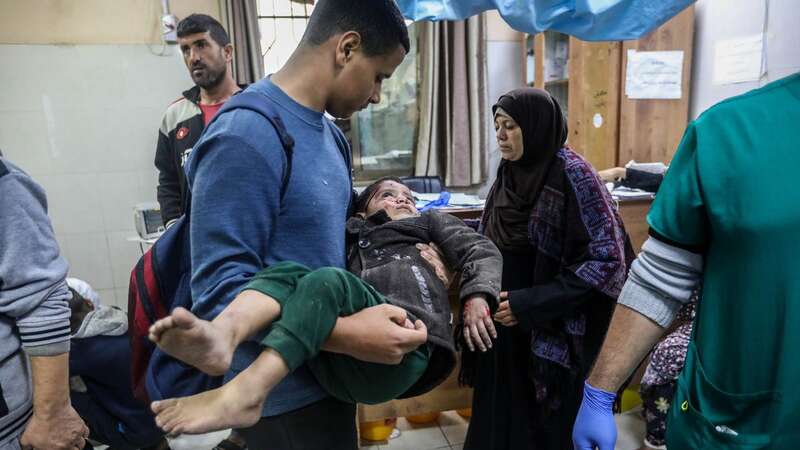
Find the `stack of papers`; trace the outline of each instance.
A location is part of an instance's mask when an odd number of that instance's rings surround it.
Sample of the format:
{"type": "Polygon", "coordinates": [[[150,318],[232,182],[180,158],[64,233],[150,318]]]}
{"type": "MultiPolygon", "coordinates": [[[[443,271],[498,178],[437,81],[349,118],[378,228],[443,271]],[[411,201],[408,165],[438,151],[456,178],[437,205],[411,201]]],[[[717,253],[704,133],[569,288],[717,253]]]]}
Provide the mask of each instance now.
{"type": "Polygon", "coordinates": [[[644,199],[653,199],[655,194],[639,189],[633,189],[621,186],[619,186],[611,191],[612,197],[617,200],[621,200],[623,199],[627,200],[644,199]]]}
{"type": "MultiPolygon", "coordinates": [[[[481,199],[476,195],[466,194],[462,193],[450,193],[450,199],[447,205],[442,207],[483,207],[486,201],[481,199]]],[[[420,209],[432,201],[436,200],[440,197],[440,193],[418,193],[414,192],[413,194],[416,199],[416,207],[420,209]]]]}
{"type": "Polygon", "coordinates": [[[485,200],[480,199],[478,196],[474,195],[459,193],[451,193],[451,197],[450,199],[449,206],[468,207],[481,207],[485,204],[485,200]]]}

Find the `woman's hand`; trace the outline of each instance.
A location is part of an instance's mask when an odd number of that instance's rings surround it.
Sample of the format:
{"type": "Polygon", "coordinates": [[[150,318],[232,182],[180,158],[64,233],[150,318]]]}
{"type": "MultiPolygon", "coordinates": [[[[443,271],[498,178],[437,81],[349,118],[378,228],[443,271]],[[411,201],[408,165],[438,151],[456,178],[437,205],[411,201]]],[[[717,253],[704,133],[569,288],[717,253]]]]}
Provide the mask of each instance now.
{"type": "Polygon", "coordinates": [[[428,244],[417,244],[416,248],[420,250],[421,256],[433,267],[438,278],[444,282],[445,286],[449,287],[455,277],[455,273],[450,270],[445,264],[443,255],[440,249],[432,242],[428,244]]]}
{"type": "Polygon", "coordinates": [[[492,339],[496,339],[497,335],[491,316],[488,304],[484,297],[477,295],[469,298],[465,303],[463,309],[463,331],[464,339],[470,351],[474,351],[476,346],[483,352],[492,347],[492,339]]]}
{"type": "Polygon", "coordinates": [[[500,298],[501,302],[499,306],[497,311],[494,316],[494,319],[504,326],[509,327],[517,325],[518,321],[511,310],[510,304],[508,300],[508,291],[504,291],[500,293],[500,298]]]}

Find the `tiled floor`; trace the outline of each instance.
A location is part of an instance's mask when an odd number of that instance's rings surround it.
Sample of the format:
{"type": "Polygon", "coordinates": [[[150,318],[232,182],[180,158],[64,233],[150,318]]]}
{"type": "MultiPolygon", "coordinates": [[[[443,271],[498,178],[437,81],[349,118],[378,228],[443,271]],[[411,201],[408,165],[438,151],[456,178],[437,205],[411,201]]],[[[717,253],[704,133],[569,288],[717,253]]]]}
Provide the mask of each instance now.
{"type": "Polygon", "coordinates": [[[632,410],[615,417],[617,425],[618,434],[616,450],[635,450],[641,448],[643,442],[645,431],[645,423],[641,415],[641,409],[637,407],[632,410]]]}
{"type": "MultiPolygon", "coordinates": [[[[361,450],[461,450],[468,427],[468,421],[453,411],[447,411],[442,413],[436,422],[418,425],[409,423],[405,418],[398,418],[397,427],[400,431],[399,436],[389,440],[388,444],[372,445],[366,444],[361,446],[361,450]]],[[[643,440],[644,432],[644,422],[641,418],[638,407],[629,412],[616,416],[618,435],[616,450],[636,450],[640,448],[643,440]]],[[[228,435],[229,429],[228,430],[196,436],[181,436],[175,439],[170,439],[170,445],[173,450],[209,450],[218,442],[228,435]]],[[[105,447],[95,447],[100,450],[105,447]]]]}
{"type": "Polygon", "coordinates": [[[409,423],[405,418],[398,418],[397,427],[400,431],[400,436],[389,440],[388,445],[370,445],[362,446],[360,450],[408,450],[461,449],[467,429],[468,421],[460,416],[454,411],[447,411],[442,413],[436,422],[418,425],[409,423]]]}
{"type": "MultiPolygon", "coordinates": [[[[403,418],[399,418],[397,425],[401,433],[398,437],[389,440],[387,445],[363,445],[360,450],[423,450],[446,449],[461,450],[469,422],[453,411],[442,412],[437,422],[420,425],[411,424],[403,418]]],[[[618,438],[616,450],[635,450],[640,448],[644,431],[644,423],[638,414],[638,410],[616,416],[618,431],[618,438]]]]}

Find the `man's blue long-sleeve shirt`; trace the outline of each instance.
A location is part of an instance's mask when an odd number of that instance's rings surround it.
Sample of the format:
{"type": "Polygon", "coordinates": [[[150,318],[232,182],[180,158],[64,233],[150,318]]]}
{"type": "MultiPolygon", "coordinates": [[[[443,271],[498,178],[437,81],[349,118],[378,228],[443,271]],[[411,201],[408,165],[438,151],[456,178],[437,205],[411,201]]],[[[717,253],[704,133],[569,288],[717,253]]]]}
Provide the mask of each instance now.
{"type": "MultiPolygon", "coordinates": [[[[265,118],[253,111],[241,109],[225,112],[210,125],[193,149],[186,168],[192,199],[190,214],[193,312],[206,320],[215,317],[229,304],[253,275],[267,266],[282,261],[294,261],[313,268],[329,266],[345,267],[344,227],[352,188],[349,170],[333,135],[340,132],[324,115],[298,104],[266,77],[247,89],[264,96],[264,101],[272,102],[295,141],[291,173],[283,201],[280,194],[286,163],[286,156],[275,129],[265,118]]],[[[271,392],[265,406],[264,415],[269,416],[291,411],[321,399],[326,395],[304,365],[288,377],[271,392]]],[[[238,348],[229,377],[245,369],[258,355],[262,349],[256,342],[248,342],[238,348]]]]}

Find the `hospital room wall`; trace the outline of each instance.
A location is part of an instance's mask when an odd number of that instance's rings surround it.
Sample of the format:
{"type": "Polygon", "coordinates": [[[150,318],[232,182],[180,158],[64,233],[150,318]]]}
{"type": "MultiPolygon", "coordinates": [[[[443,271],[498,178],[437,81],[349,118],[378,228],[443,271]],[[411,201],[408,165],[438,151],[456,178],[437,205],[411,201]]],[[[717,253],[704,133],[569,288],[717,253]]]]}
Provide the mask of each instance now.
{"type": "MultiPolygon", "coordinates": [[[[496,11],[488,11],[486,15],[487,37],[487,94],[489,105],[493,105],[501,95],[511,90],[523,86],[521,60],[521,33],[515,31],[508,26],[496,11]]],[[[485,197],[496,176],[496,171],[500,160],[498,148],[496,143],[493,123],[490,119],[487,123],[488,149],[488,180],[476,189],[479,196],[485,197]]]]}
{"type": "MultiPolygon", "coordinates": [[[[795,43],[800,42],[800,9],[797,5],[797,0],[698,0],[695,6],[695,33],[693,53],[689,119],[693,120],[715,103],[800,71],[800,54],[795,43]],[[765,72],[760,81],[721,85],[715,85],[713,81],[715,43],[721,40],[753,35],[765,31],[765,72]]],[[[519,34],[510,29],[497,13],[487,13],[487,38],[488,97],[491,105],[503,92],[522,86],[521,73],[521,46],[519,34]]],[[[499,159],[494,141],[490,139],[489,153],[490,180],[479,190],[484,196],[493,181],[499,159]]],[[[489,128],[491,137],[494,130],[489,128]]]]}
{"type": "Polygon", "coordinates": [[[800,71],[800,52],[796,46],[800,41],[800,11],[797,0],[701,0],[696,3],[695,16],[695,33],[694,54],[690,108],[690,119],[694,119],[711,106],[722,100],[740,94],[791,74],[800,71]],[[766,28],[765,64],[766,72],[761,81],[722,85],[715,85],[713,81],[715,43],[720,40],[737,38],[760,33],[766,28]]]}
{"type": "MultiPolygon", "coordinates": [[[[162,2],[155,0],[134,0],[126,2],[52,0],[6,1],[0,4],[0,58],[7,63],[0,73],[0,147],[7,157],[34,176],[48,193],[50,214],[61,249],[70,264],[72,276],[84,279],[96,288],[104,301],[125,308],[129,273],[141,252],[138,245],[126,239],[136,235],[133,224],[132,205],[154,200],[157,176],[153,161],[158,126],[166,106],[192,84],[175,48],[161,45],[158,28],[162,2]]],[[[487,13],[488,97],[492,103],[503,93],[521,85],[519,34],[508,27],[496,13],[487,13]]],[[[171,0],[171,9],[179,18],[196,11],[219,17],[218,0],[171,0]]],[[[493,181],[499,159],[497,151],[490,151],[490,178],[479,190],[484,196],[493,181]]],[[[493,125],[487,122],[491,149],[495,150],[493,125]]]]}
{"type": "MultiPolygon", "coordinates": [[[[121,2],[102,0],[13,0],[0,2],[0,137],[0,148],[9,159],[32,175],[47,191],[50,215],[62,253],[70,263],[70,275],[86,280],[97,290],[105,303],[126,307],[129,274],[140,253],[139,245],[126,239],[136,235],[133,223],[133,204],[156,200],[157,173],[153,165],[158,128],[165,108],[192,84],[176,47],[161,45],[159,26],[160,0],[134,0],[121,2]]],[[[182,18],[195,11],[219,17],[218,0],[171,0],[171,12],[182,18]]]]}
{"type": "MultiPolygon", "coordinates": [[[[164,108],[192,83],[174,47],[162,46],[159,33],[160,0],[137,0],[111,3],[105,0],[13,0],[0,3],[0,86],[0,147],[9,158],[33,175],[48,190],[50,213],[62,251],[72,266],[72,275],[88,280],[109,304],[126,305],[128,275],[139,254],[139,246],[125,239],[135,235],[132,218],[132,204],[154,200],[157,175],[152,163],[158,127],[164,108]]],[[[699,0],[696,7],[696,30],[691,95],[690,118],[694,118],[714,103],[800,70],[800,55],[794,43],[800,42],[800,13],[794,0],[769,0],[766,55],[766,76],[759,82],[720,86],[712,84],[714,41],[761,32],[766,0],[699,0]]],[[[488,98],[491,105],[503,92],[522,86],[520,34],[509,28],[496,13],[487,13],[487,44],[488,98]]],[[[219,0],[171,0],[171,9],[179,18],[196,11],[219,17],[219,0]]],[[[493,138],[489,140],[489,179],[478,191],[484,196],[494,179],[499,158],[493,138]]],[[[486,123],[488,134],[493,137],[492,123],[486,123]]]]}

